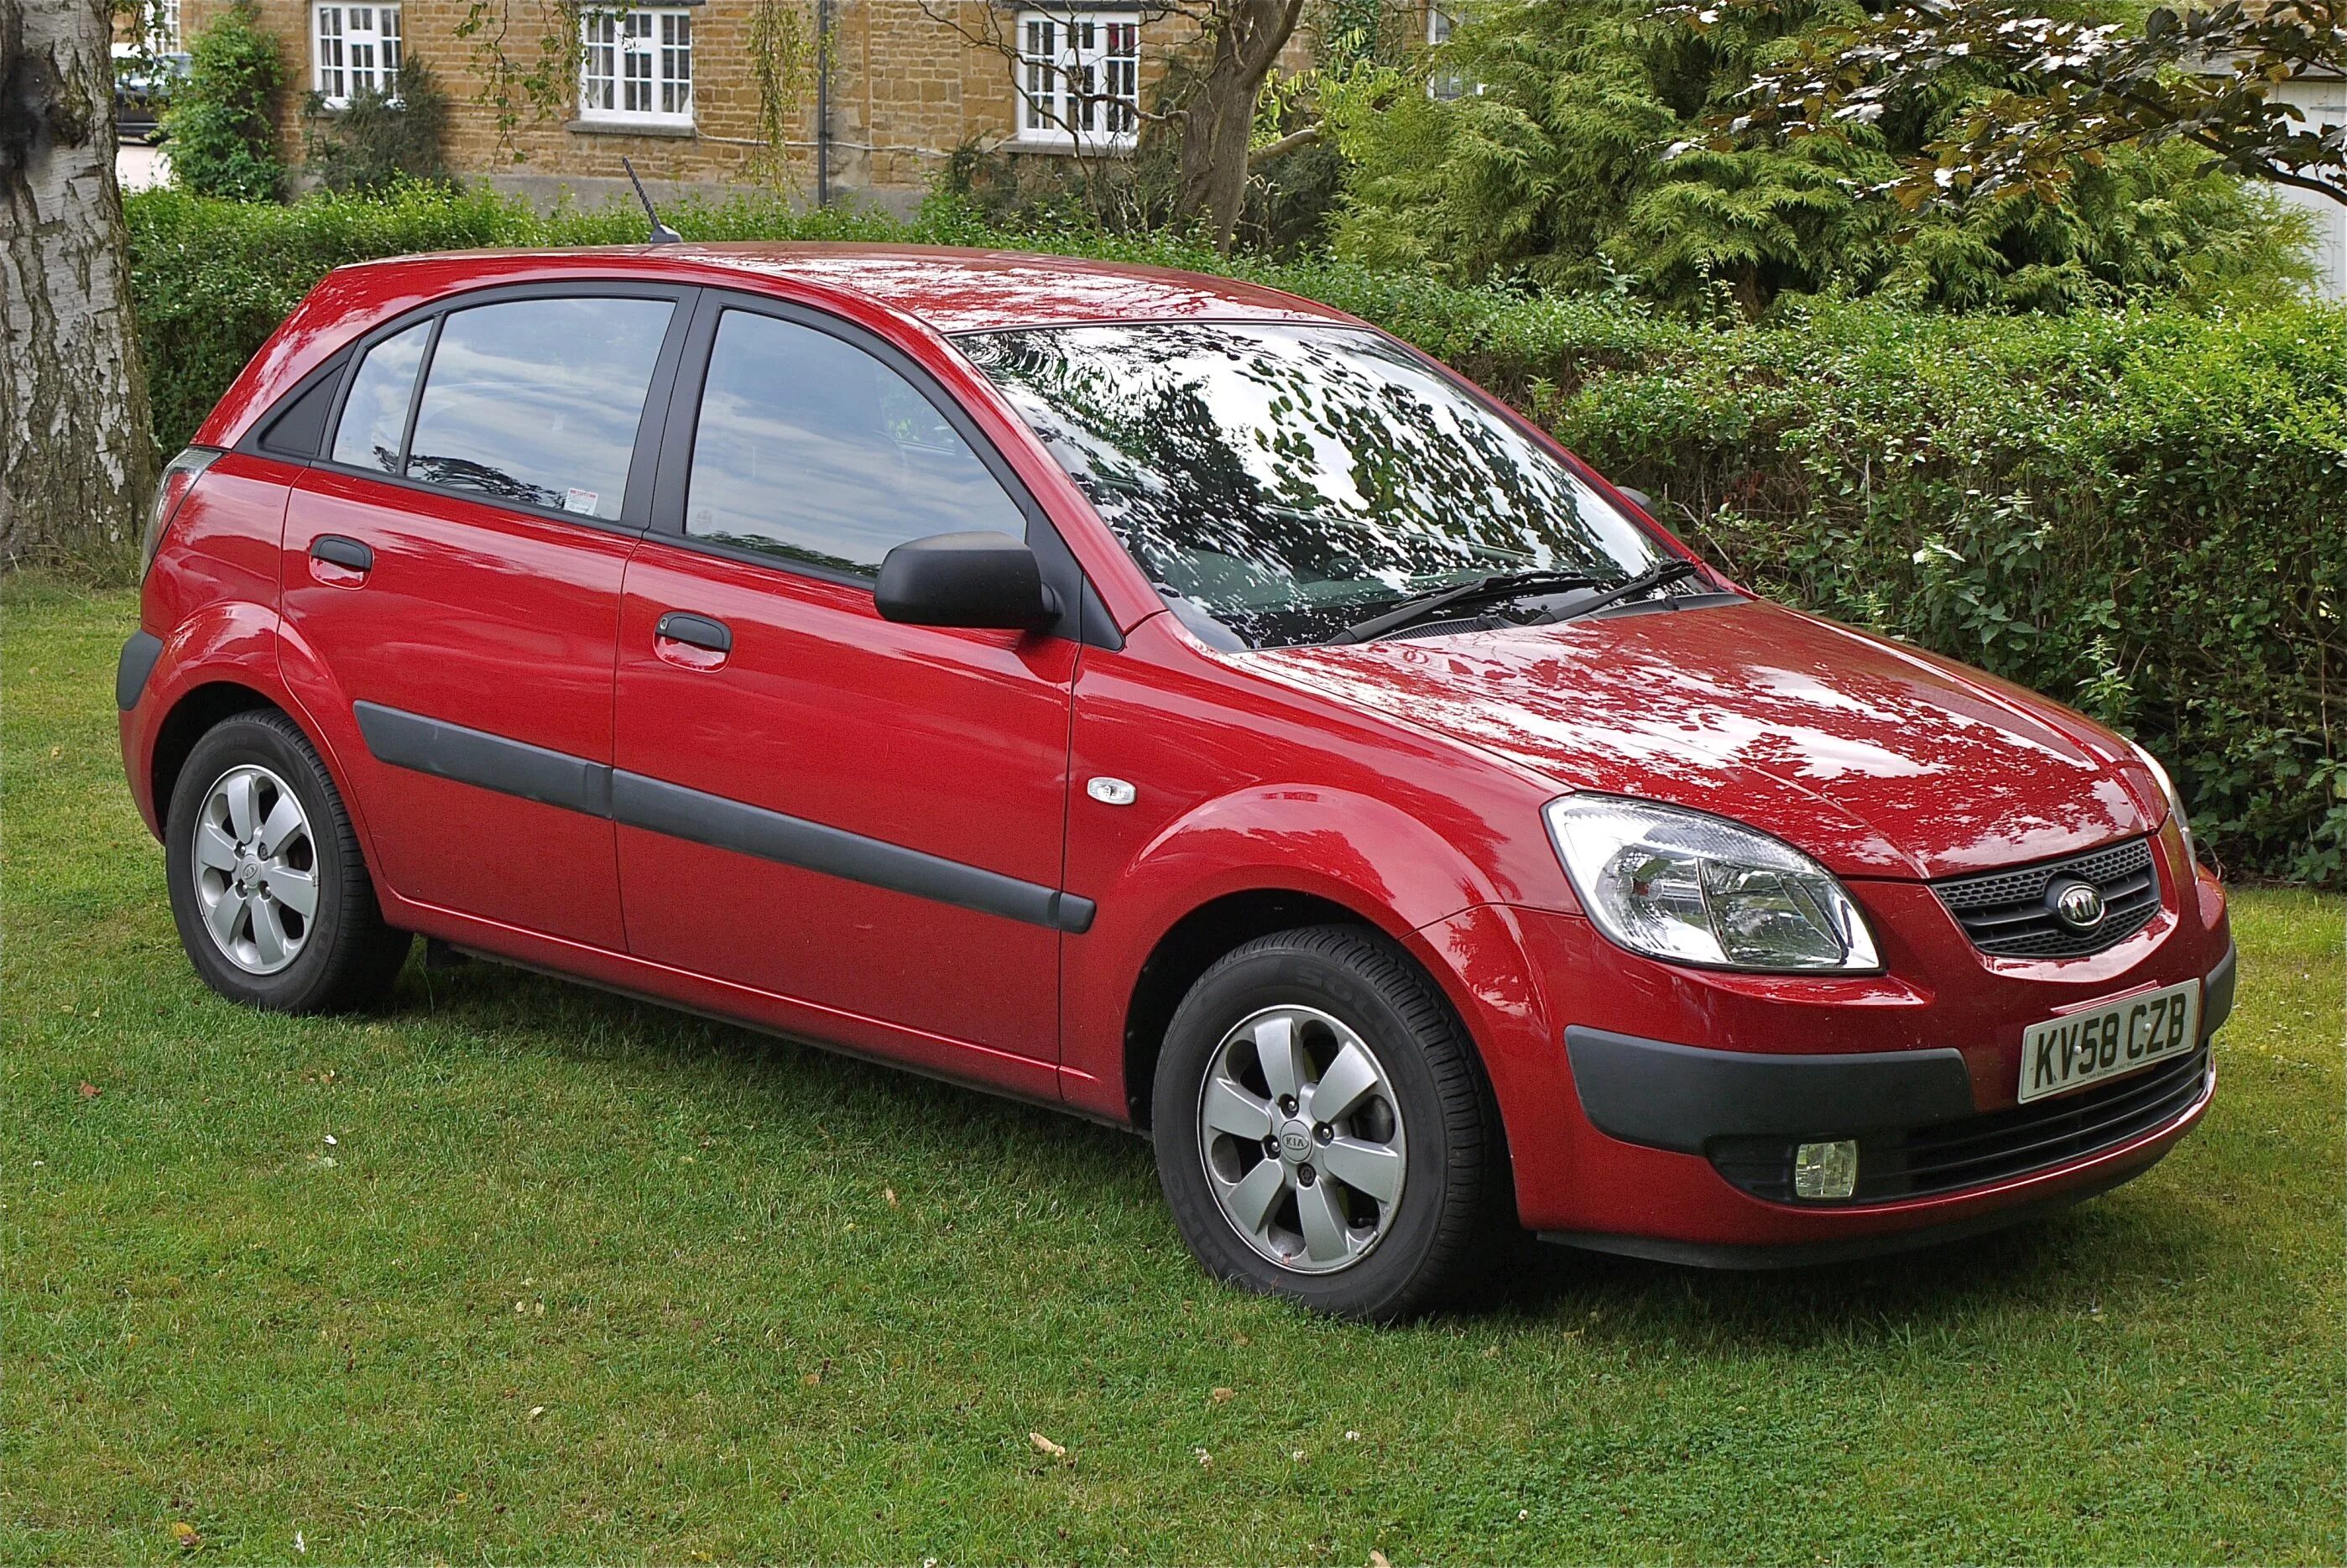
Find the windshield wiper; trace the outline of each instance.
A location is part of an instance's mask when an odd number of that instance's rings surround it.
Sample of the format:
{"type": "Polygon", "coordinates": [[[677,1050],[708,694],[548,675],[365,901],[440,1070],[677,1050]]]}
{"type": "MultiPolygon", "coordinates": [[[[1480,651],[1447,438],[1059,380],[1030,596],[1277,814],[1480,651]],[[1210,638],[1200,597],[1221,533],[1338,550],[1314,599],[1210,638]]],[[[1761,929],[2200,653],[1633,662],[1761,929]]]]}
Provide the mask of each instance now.
{"type": "Polygon", "coordinates": [[[1393,609],[1348,627],[1328,640],[1333,645],[1367,641],[1451,608],[1472,604],[1496,602],[1533,593],[1563,591],[1574,589],[1605,586],[1605,579],[1552,570],[1532,570],[1491,575],[1408,600],[1393,609]]]}
{"type": "Polygon", "coordinates": [[[1624,600],[1647,593],[1693,576],[1700,569],[1695,563],[1681,559],[1664,562],[1622,581],[1594,598],[1573,606],[1567,612],[1556,616],[1551,623],[1556,624],[1581,618],[1624,600]]]}

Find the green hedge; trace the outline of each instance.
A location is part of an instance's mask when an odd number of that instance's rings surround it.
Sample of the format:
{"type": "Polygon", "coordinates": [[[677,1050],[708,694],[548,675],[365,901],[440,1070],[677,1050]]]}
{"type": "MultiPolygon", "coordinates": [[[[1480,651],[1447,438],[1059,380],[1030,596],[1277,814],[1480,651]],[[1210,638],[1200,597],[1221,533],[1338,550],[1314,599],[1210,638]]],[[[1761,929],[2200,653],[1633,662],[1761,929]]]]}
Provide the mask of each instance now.
{"type": "MultiPolygon", "coordinates": [[[[2040,317],[1922,315],[1845,303],[1747,328],[1692,326],[1609,298],[1520,298],[1328,263],[1229,262],[1178,242],[1116,241],[1077,231],[1004,236],[942,207],[912,224],[743,203],[663,213],[690,238],[862,238],[1019,245],[1225,270],[1314,296],[1377,322],[1500,390],[1614,476],[1648,488],[1675,526],[1749,583],[1776,596],[1933,648],[2073,703],[2142,739],[2178,774],[2205,844],[2229,872],[2347,884],[2347,781],[2337,711],[2347,679],[2347,310],[2288,302],[2240,318],[2157,312],[2040,317]]],[[[241,206],[160,190],[129,199],[135,284],[160,439],[180,444],[269,331],[328,267],[361,258],[447,248],[634,241],[641,214],[624,207],[543,216],[490,196],[415,190],[386,202],[312,199],[289,207],[241,206]]]]}

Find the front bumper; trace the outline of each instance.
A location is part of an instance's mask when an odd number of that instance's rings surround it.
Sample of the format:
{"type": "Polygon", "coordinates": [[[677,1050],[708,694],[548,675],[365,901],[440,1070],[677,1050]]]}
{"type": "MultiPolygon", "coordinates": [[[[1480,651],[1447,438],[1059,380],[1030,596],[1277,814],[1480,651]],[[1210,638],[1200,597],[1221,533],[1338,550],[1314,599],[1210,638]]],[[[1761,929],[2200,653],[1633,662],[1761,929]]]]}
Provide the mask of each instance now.
{"type": "MultiPolygon", "coordinates": [[[[2199,1120],[2214,1093],[2204,1042],[2231,1009],[2235,967],[2221,892],[2211,879],[2162,875],[2163,909],[2149,925],[2103,954],[2051,960],[2003,959],[1980,953],[1923,886],[1889,883],[1854,886],[1887,951],[1885,974],[1815,979],[1699,972],[1641,959],[1606,942],[1583,917],[1488,905],[1419,933],[1421,951],[1445,965],[1486,1062],[1507,1131],[1521,1221],[1560,1241],[1679,1260],[1748,1266],[1857,1255],[1992,1227],[2101,1192],[2149,1168],[2199,1120]],[[2202,1050],[2077,1094],[2016,1107],[2023,1036],[2033,1024],[2089,1001],[2196,979],[2203,980],[2202,1050]],[[1857,1136],[1861,1144],[1860,1193],[1840,1202],[1796,1201],[1785,1178],[1794,1143],[1857,1136]]],[[[2188,866],[2171,831],[2157,841],[2164,870],[2188,866]]]]}
{"type": "Polygon", "coordinates": [[[1803,1142],[1854,1138],[1861,1151],[1856,1203],[1955,1192],[2101,1153],[2176,1121],[2202,1101],[2210,1069],[2207,1041],[2230,1011],[2237,959],[2230,948],[2204,980],[2202,1018],[2195,1049],[2069,1094],[1993,1111],[1977,1106],[1963,1053],[1952,1049],[1825,1055],[1744,1052],[1685,1046],[1576,1026],[1564,1031],[1571,1071],[1583,1111],[1593,1127],[1614,1140],[1705,1156],[1733,1186],[1769,1201],[1790,1202],[1794,1147],[1803,1142]]]}

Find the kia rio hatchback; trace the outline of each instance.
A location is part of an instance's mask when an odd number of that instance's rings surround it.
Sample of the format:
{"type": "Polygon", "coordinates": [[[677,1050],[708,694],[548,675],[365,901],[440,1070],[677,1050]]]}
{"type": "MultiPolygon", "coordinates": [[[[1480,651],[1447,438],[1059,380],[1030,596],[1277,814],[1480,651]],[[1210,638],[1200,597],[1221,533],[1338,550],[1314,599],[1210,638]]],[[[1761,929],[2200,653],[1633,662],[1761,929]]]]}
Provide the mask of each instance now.
{"type": "Polygon", "coordinates": [[[415,936],[1146,1130],[1180,1230],[1215,1276],[1333,1312],[1390,1319],[1455,1292],[1513,1232],[1693,1264],[1827,1260],[1994,1226],[2108,1189],[2154,1164],[2205,1112],[2235,971],[2224,903],[2157,763],[2070,710],[1934,657],[1764,601],[1705,565],[1621,492],[1490,397],[1367,324],[1305,301],[1220,280],[1061,260],[885,248],[673,246],[396,260],[334,272],[262,348],[167,475],[149,532],[141,616],[118,674],[123,754],[193,965],[224,996],[290,1011],[358,1005],[384,992],[415,936]]]}

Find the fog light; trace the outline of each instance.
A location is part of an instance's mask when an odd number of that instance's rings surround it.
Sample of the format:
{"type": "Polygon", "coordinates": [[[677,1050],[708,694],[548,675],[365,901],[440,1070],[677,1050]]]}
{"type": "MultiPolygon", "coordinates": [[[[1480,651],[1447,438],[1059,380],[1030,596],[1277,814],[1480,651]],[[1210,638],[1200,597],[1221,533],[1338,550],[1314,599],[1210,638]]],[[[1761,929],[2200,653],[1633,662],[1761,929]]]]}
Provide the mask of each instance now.
{"type": "Polygon", "coordinates": [[[1847,1199],[1854,1193],[1858,1171],[1858,1145],[1854,1139],[1830,1142],[1800,1143],[1796,1150],[1794,1164],[1794,1191],[1802,1199],[1847,1199]]]}

